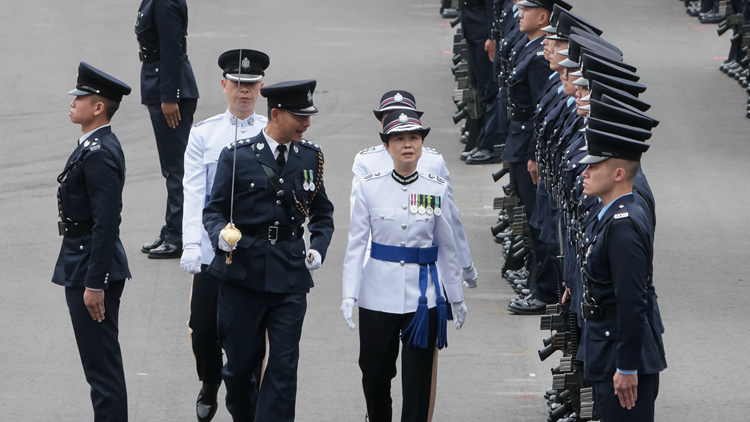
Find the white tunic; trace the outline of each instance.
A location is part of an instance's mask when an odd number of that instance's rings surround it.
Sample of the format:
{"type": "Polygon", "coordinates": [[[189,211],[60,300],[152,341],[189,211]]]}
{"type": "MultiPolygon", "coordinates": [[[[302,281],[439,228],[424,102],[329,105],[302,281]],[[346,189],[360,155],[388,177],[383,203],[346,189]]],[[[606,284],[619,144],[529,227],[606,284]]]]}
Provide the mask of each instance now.
{"type": "MultiPolygon", "coordinates": [[[[467,237],[460,216],[460,212],[453,202],[452,191],[450,184],[450,175],[445,162],[441,154],[433,148],[423,147],[423,151],[418,163],[417,169],[421,172],[438,175],[447,182],[448,188],[447,196],[451,205],[451,216],[458,256],[458,263],[461,268],[470,267],[473,263],[467,237]]],[[[356,187],[365,175],[375,173],[379,171],[389,171],[393,169],[393,161],[384,146],[380,145],[363,150],[355,156],[352,170],[354,174],[350,199],[350,215],[354,204],[354,193],[356,187]]]]}
{"type": "Polygon", "coordinates": [[[194,243],[200,245],[202,256],[202,263],[208,265],[214,257],[211,243],[203,225],[203,209],[208,200],[212,188],[219,156],[223,148],[235,140],[235,131],[238,140],[246,139],[256,136],[267,124],[267,117],[255,114],[246,119],[240,120],[235,129],[234,118],[227,108],[225,112],[197,123],[191,130],[184,158],[184,168],[183,189],[184,193],[182,235],[183,245],[194,243]]]}
{"type": "MultiPolygon", "coordinates": [[[[455,249],[448,184],[436,175],[420,172],[419,177],[415,182],[405,186],[395,181],[388,170],[365,176],[355,187],[351,221],[348,234],[348,242],[343,274],[343,297],[357,299],[359,307],[371,310],[397,314],[416,312],[420,295],[419,280],[420,265],[412,263],[403,264],[370,258],[363,268],[370,233],[373,242],[393,246],[420,247],[438,246],[438,256],[437,265],[440,290],[446,293],[448,302],[463,302],[463,293],[455,249]],[[409,209],[410,194],[438,195],[443,203],[442,216],[414,214],[409,209]]],[[[426,293],[429,308],[436,307],[435,281],[430,276],[426,293]]]]}

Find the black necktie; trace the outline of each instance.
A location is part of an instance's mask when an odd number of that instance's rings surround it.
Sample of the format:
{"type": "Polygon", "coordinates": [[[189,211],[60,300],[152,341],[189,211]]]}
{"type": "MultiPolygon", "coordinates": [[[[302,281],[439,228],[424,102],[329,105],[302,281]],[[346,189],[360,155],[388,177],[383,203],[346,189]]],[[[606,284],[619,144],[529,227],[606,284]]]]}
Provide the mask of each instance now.
{"type": "Polygon", "coordinates": [[[283,170],[285,165],[285,154],[287,147],[286,145],[282,144],[281,144],[277,146],[278,155],[276,159],[276,162],[279,169],[280,173],[284,171],[283,170]]]}

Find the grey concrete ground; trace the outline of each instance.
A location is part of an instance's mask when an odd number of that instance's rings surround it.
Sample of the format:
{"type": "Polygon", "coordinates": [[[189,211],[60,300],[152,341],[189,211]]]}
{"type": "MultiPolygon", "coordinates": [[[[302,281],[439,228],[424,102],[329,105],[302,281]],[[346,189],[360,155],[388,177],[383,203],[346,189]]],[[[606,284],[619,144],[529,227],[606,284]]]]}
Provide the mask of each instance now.
{"type": "MultiPolygon", "coordinates": [[[[325,183],[336,207],[336,231],[325,265],[316,273],[302,340],[297,411],[299,421],[362,421],[365,413],[357,363],[358,335],[348,330],[339,312],[342,261],[346,245],[351,164],[356,151],[377,143],[378,126],[371,113],[382,92],[396,87],[415,93],[426,124],[434,128],[426,143],[444,153],[480,277],[480,287],[466,293],[469,312],[464,330],[449,332],[449,348],[441,352],[435,421],[544,421],[547,415],[542,393],[551,385],[550,362],[541,363],[535,354],[543,339],[538,317],[513,316],[504,311],[512,291],[500,277],[499,249],[487,231],[497,215],[491,209],[492,198],[501,194],[489,176],[498,166],[468,167],[459,161],[458,128],[451,123],[453,79],[448,69],[453,31],[438,16],[437,0],[202,1],[190,1],[189,53],[201,92],[196,121],[224,111],[217,57],[222,51],[237,47],[261,49],[273,58],[265,82],[307,78],[319,79],[315,99],[320,111],[307,136],[321,145],[327,157],[325,183]]],[[[82,0],[71,2],[38,0],[0,3],[0,93],[0,182],[0,421],[90,421],[92,412],[61,287],[49,283],[60,242],[56,229],[55,179],[81,133],[68,119],[66,112],[80,59],[106,70],[135,87],[112,124],[123,144],[128,170],[121,231],[133,275],[122,298],[121,333],[131,421],[194,421],[194,400],[199,388],[186,326],[191,280],[175,260],[153,262],[139,252],[139,245],[154,238],[162,223],[165,195],[147,110],[139,104],[139,66],[133,29],[138,1],[82,0]]],[[[680,1],[631,0],[627,1],[571,0],[575,11],[605,30],[605,37],[620,47],[650,88],[643,98],[654,105],[650,113],[661,121],[643,163],[659,204],[654,278],[667,330],[665,339],[669,368],[663,373],[656,418],[661,421],[710,420],[745,421],[750,338],[746,334],[748,287],[748,179],[746,169],[750,151],[744,108],[746,94],[716,69],[728,51],[728,36],[717,38],[713,26],[702,26],[686,15],[680,1]]],[[[394,408],[400,407],[398,378],[394,383],[394,408]]],[[[222,406],[215,420],[231,420],[222,406]]]]}

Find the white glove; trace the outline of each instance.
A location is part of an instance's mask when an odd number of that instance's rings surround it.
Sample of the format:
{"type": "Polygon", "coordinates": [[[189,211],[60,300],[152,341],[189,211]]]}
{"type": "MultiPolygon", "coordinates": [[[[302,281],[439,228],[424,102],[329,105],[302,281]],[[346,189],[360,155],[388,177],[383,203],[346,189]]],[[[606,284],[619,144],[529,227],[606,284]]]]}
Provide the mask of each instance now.
{"type": "Polygon", "coordinates": [[[467,312],[467,307],[463,301],[461,302],[453,302],[452,305],[454,312],[455,310],[454,324],[457,330],[461,329],[465,321],[467,312]]]}
{"type": "Polygon", "coordinates": [[[467,288],[472,289],[477,287],[478,275],[473,263],[468,267],[462,268],[461,272],[461,276],[464,283],[463,283],[467,288]]]}
{"type": "Polygon", "coordinates": [[[235,244],[233,248],[230,248],[229,244],[219,235],[218,246],[221,250],[225,252],[229,252],[236,249],[237,245],[235,244]]]}
{"type": "Polygon", "coordinates": [[[199,245],[195,243],[190,243],[185,245],[182,254],[180,264],[183,269],[190,274],[197,274],[201,272],[202,257],[201,250],[199,245]]]}
{"type": "Polygon", "coordinates": [[[321,267],[322,261],[321,254],[320,256],[319,252],[313,249],[309,249],[306,253],[305,264],[308,270],[312,271],[321,267]],[[312,260],[309,259],[312,257],[312,260]]]}
{"type": "Polygon", "coordinates": [[[355,299],[351,298],[345,298],[342,302],[341,308],[340,309],[342,312],[346,322],[351,330],[355,330],[355,325],[352,320],[353,310],[355,302],[355,299]]]}

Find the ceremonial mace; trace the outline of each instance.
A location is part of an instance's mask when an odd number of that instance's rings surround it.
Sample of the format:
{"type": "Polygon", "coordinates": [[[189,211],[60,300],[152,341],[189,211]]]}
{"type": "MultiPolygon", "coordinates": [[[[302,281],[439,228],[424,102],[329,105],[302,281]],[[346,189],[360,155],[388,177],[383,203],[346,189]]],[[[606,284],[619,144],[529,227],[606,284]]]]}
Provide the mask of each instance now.
{"type": "MultiPolygon", "coordinates": [[[[235,132],[233,154],[233,164],[230,207],[230,218],[228,224],[221,230],[220,235],[230,246],[230,250],[226,258],[226,264],[228,265],[232,264],[232,254],[234,247],[242,237],[242,233],[237,229],[233,223],[233,209],[235,184],[236,162],[236,156],[239,119],[235,116],[235,132]]],[[[242,48],[239,52],[238,69],[240,76],[237,81],[237,99],[239,104],[241,77],[242,53],[242,48]]]]}

